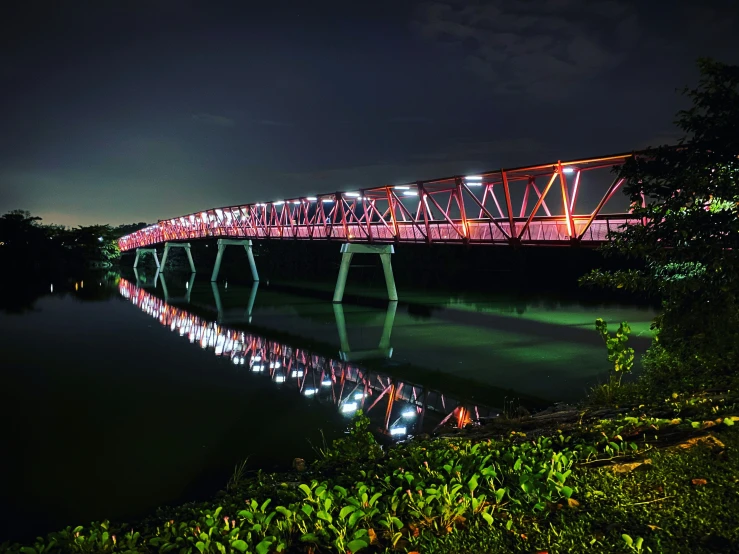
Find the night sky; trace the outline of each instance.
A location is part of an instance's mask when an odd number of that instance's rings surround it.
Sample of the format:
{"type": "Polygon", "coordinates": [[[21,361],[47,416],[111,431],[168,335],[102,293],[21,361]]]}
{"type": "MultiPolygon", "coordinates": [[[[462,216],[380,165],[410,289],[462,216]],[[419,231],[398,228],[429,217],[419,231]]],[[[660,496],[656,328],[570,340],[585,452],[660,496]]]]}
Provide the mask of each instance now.
{"type": "Polygon", "coordinates": [[[376,0],[369,2],[200,2],[181,0],[28,1],[3,11],[1,56],[0,213],[16,208],[29,209],[47,222],[71,225],[158,220],[211,207],[386,184],[630,150],[675,140],[674,114],[684,103],[674,89],[696,82],[695,58],[707,56],[739,64],[739,11],[733,1],[520,0],[413,2],[376,0]]]}

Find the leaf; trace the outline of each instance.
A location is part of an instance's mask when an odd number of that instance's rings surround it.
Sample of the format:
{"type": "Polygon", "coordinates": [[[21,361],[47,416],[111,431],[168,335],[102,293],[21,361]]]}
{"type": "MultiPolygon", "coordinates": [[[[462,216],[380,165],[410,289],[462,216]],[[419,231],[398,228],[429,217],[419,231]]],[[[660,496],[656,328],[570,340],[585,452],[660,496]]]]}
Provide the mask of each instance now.
{"type": "Polygon", "coordinates": [[[496,500],[497,503],[501,503],[506,493],[506,489],[504,488],[500,488],[495,492],[496,500]]]}
{"type": "Polygon", "coordinates": [[[726,417],[725,419],[724,417],[723,423],[727,426],[732,426],[734,425],[734,421],[730,417],[726,417]]]}
{"type": "Polygon", "coordinates": [[[633,543],[633,539],[628,535],[626,534],[622,534],[622,538],[629,547],[631,547],[633,543]]]}
{"type": "Polygon", "coordinates": [[[303,542],[318,542],[318,536],[313,533],[306,533],[299,538],[303,542]]]}
{"type": "Polygon", "coordinates": [[[482,515],[483,519],[490,525],[494,524],[493,523],[493,519],[492,515],[487,512],[483,512],[482,515]]]}
{"type": "Polygon", "coordinates": [[[195,545],[198,550],[202,553],[204,552],[206,547],[204,542],[200,541],[197,541],[195,545]]]}
{"type": "Polygon", "coordinates": [[[348,515],[357,510],[358,509],[354,506],[349,505],[351,506],[346,506],[340,510],[340,511],[339,515],[340,519],[345,519],[347,515],[348,515]]]}
{"type": "Polygon", "coordinates": [[[328,513],[325,511],[321,510],[316,513],[318,518],[323,520],[329,523],[332,523],[332,516],[328,513]]]}
{"type": "Polygon", "coordinates": [[[247,543],[243,540],[238,539],[240,540],[233,541],[230,546],[241,552],[245,552],[246,551],[248,547],[247,543]]]}
{"type": "Polygon", "coordinates": [[[356,552],[370,545],[364,540],[360,539],[356,539],[349,542],[347,546],[352,553],[356,552]]]}
{"type": "Polygon", "coordinates": [[[365,513],[361,510],[358,509],[352,513],[349,518],[348,525],[350,527],[352,527],[356,524],[358,520],[365,516],[365,513]]]}
{"type": "Polygon", "coordinates": [[[468,483],[469,488],[471,493],[473,493],[476,488],[477,488],[478,484],[477,474],[473,474],[468,483]]]}
{"type": "Polygon", "coordinates": [[[642,546],[643,542],[643,538],[642,537],[638,537],[635,542],[635,547],[637,551],[641,551],[642,546]]]}
{"type": "Polygon", "coordinates": [[[305,484],[301,484],[299,487],[299,489],[305,493],[307,497],[310,497],[312,493],[312,492],[309,486],[305,484]]]}
{"type": "Polygon", "coordinates": [[[312,514],[314,510],[313,509],[310,505],[304,504],[301,508],[301,509],[306,515],[310,517],[312,514]]]}
{"type": "Polygon", "coordinates": [[[275,510],[287,518],[291,517],[292,513],[290,510],[282,506],[278,506],[275,510]]]}
{"type": "Polygon", "coordinates": [[[256,545],[257,554],[268,554],[271,546],[274,541],[275,540],[272,537],[266,538],[256,545]]]}
{"type": "Polygon", "coordinates": [[[564,497],[568,499],[570,498],[573,492],[572,488],[567,486],[563,486],[565,487],[562,487],[561,492],[564,497]]]}

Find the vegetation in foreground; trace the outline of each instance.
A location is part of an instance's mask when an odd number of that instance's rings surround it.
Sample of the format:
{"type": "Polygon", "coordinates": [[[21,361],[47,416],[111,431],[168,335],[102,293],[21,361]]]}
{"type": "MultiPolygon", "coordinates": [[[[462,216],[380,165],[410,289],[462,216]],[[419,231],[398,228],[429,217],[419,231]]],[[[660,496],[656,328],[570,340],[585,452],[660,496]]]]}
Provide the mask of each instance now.
{"type": "Polygon", "coordinates": [[[528,436],[523,432],[493,430],[487,438],[479,427],[478,436],[437,438],[408,442],[383,452],[368,430],[369,420],[359,413],[348,436],[335,442],[305,473],[259,474],[247,479],[237,470],[228,487],[214,501],[160,509],[157,515],[135,525],[100,523],[66,529],[26,545],[5,545],[4,553],[129,552],[226,553],[319,552],[686,552],[694,553],[729,552],[739,543],[739,456],[738,417],[727,415],[738,406],[706,397],[701,400],[672,404],[676,414],[688,408],[700,417],[651,418],[633,411],[608,420],[591,419],[562,430],[528,436]]]}
{"type": "Polygon", "coordinates": [[[739,216],[739,67],[708,60],[699,60],[701,76],[698,87],[684,91],[693,106],[678,113],[676,125],[684,134],[678,145],[652,148],[630,159],[616,170],[632,203],[633,215],[641,219],[641,224],[632,224],[612,234],[605,252],[625,256],[639,262],[643,269],[607,272],[595,270],[581,280],[586,284],[652,294],[662,299],[662,313],[655,321],[656,340],[643,360],[642,393],[660,396],[667,389],[680,391],[701,390],[711,387],[736,387],[739,360],[739,216]]]}

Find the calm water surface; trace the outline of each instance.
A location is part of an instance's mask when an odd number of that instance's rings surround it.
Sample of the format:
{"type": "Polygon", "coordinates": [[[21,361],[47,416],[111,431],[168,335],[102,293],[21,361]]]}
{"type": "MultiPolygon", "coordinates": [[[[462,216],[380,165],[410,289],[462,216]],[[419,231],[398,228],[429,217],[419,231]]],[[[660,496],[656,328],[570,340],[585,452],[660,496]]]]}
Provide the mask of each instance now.
{"type": "MultiPolygon", "coordinates": [[[[224,486],[234,465],[248,456],[248,468],[287,467],[294,457],[312,458],[315,446],[342,434],[348,418],[359,408],[368,409],[378,434],[392,441],[420,431],[431,432],[441,423],[460,424],[497,414],[512,399],[531,408],[579,398],[608,370],[603,346],[592,328],[596,316],[615,323],[626,318],[635,330],[633,345],[640,352],[648,346],[651,310],[635,306],[590,306],[533,299],[510,301],[498,295],[401,294],[400,304],[378,300],[335,307],[325,295],[331,284],[301,285],[218,286],[181,277],[106,275],[36,287],[6,284],[0,302],[0,375],[2,382],[3,453],[0,540],[20,538],[95,519],[131,520],[146,514],[160,505],[207,497],[224,486]]],[[[372,297],[376,292],[348,288],[347,293],[372,297]]]]}

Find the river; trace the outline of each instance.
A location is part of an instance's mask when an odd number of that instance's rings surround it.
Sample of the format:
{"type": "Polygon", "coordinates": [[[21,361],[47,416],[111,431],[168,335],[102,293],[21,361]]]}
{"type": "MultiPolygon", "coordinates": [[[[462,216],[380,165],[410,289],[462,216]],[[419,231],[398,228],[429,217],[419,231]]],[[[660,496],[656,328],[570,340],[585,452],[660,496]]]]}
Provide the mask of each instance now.
{"type": "Polygon", "coordinates": [[[596,317],[603,317],[612,325],[627,319],[633,328],[632,344],[639,354],[649,345],[652,308],[634,305],[592,304],[506,293],[448,294],[431,290],[401,291],[400,303],[388,303],[377,290],[348,289],[349,298],[364,298],[363,302],[330,303],[330,283],[279,282],[252,286],[223,282],[216,286],[204,279],[156,274],[101,274],[29,284],[5,283],[0,302],[0,340],[2,391],[0,414],[4,423],[0,543],[98,519],[130,520],[150,514],[157,506],[208,497],[224,487],[235,465],[246,459],[248,469],[288,467],[294,457],[315,458],[316,450],[342,434],[351,415],[361,408],[370,414],[377,436],[388,442],[451,425],[468,425],[475,420],[582,398],[590,386],[604,380],[608,366],[604,346],[592,327],[596,317]]]}

